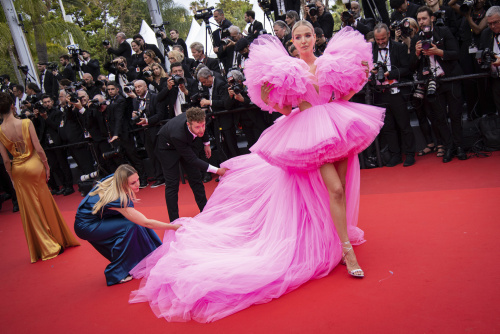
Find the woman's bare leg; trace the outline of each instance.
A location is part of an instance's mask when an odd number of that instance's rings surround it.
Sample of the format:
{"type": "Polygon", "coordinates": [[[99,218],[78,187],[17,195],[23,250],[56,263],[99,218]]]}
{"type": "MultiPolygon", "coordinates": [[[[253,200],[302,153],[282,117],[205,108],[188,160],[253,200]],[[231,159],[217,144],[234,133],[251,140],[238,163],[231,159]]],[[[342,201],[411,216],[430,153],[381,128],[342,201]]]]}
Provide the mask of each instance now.
{"type": "MultiPolygon", "coordinates": [[[[345,256],[346,265],[349,272],[360,268],[353,250],[350,245],[347,231],[346,212],[345,178],[347,169],[347,158],[334,164],[326,164],[320,167],[320,172],[329,194],[330,210],[333,222],[342,244],[342,249],[345,256]]],[[[363,271],[358,271],[354,273],[357,276],[363,276],[363,271]]]]}

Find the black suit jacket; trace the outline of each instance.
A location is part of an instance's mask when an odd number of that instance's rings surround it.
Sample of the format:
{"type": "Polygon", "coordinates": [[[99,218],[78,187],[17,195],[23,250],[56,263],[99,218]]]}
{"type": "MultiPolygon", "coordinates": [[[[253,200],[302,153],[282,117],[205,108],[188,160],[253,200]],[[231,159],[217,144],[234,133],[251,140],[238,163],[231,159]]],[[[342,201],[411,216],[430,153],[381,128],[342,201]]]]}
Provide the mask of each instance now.
{"type": "MultiPolygon", "coordinates": [[[[284,0],[285,8],[285,13],[290,10],[294,10],[295,11],[300,15],[300,0],[284,0]]],[[[271,0],[271,7],[274,13],[275,21],[280,20],[285,21],[286,14],[281,15],[280,14],[278,10],[277,1],[275,0],[271,0]]]]}
{"type": "MultiPolygon", "coordinates": [[[[208,142],[209,140],[206,131],[202,138],[198,137],[193,139],[193,135],[190,132],[187,125],[187,118],[185,112],[168,121],[165,125],[163,125],[158,134],[158,140],[157,144],[159,150],[167,150],[181,158],[187,163],[196,167],[203,171],[207,171],[209,164],[198,157],[197,151],[199,150],[200,142],[208,142]]],[[[163,159],[162,165],[166,163],[170,165],[162,166],[167,169],[173,167],[177,160],[178,159],[163,159]]]]}
{"type": "MultiPolygon", "coordinates": [[[[400,82],[405,81],[410,73],[410,68],[408,50],[407,46],[404,44],[390,40],[389,45],[389,55],[390,59],[391,69],[387,78],[389,80],[397,79],[400,82]]],[[[372,43],[373,59],[374,63],[376,63],[379,55],[379,46],[374,42],[372,43]]]]}
{"type": "Polygon", "coordinates": [[[263,24],[260,22],[256,20],[254,20],[254,22],[249,26],[248,30],[248,34],[247,39],[249,40],[249,44],[250,43],[259,36],[259,31],[263,30],[263,24]]]}
{"type": "Polygon", "coordinates": [[[419,7],[419,6],[411,2],[408,3],[407,11],[403,14],[396,10],[393,11],[390,18],[391,22],[403,20],[406,17],[411,17],[415,19],[416,21],[417,17],[417,11],[419,7]]]}
{"type": "Polygon", "coordinates": [[[67,64],[64,68],[62,72],[58,73],[57,78],[58,80],[67,79],[73,82],[76,82],[76,75],[74,70],[73,69],[71,64],[67,64]]]}
{"type": "MultiPolygon", "coordinates": [[[[147,92],[145,100],[145,107],[144,112],[148,120],[148,125],[153,126],[158,124],[161,120],[165,119],[165,111],[163,107],[164,104],[159,104],[157,100],[157,94],[149,92],[147,92]]],[[[138,111],[139,109],[140,102],[138,98],[134,98],[132,102],[134,111],[138,111]]]]}
{"type": "MultiPolygon", "coordinates": [[[[52,72],[46,69],[43,75],[45,76],[43,83],[44,92],[52,96],[57,97],[58,95],[58,85],[57,81],[52,72]]],[[[42,82],[42,73],[40,76],[40,82],[42,82]]]]}
{"type": "Polygon", "coordinates": [[[47,111],[47,119],[43,119],[41,116],[37,118],[39,127],[42,131],[40,138],[41,143],[44,148],[52,146],[58,146],[62,144],[61,139],[59,135],[59,128],[60,124],[63,114],[59,108],[53,108],[47,111]],[[52,141],[52,144],[49,143],[49,137],[52,141]]]}
{"type": "Polygon", "coordinates": [[[127,64],[131,64],[131,60],[132,50],[130,44],[126,41],[125,41],[121,43],[117,49],[111,48],[110,47],[107,51],[108,54],[113,54],[117,57],[122,56],[126,58],[127,60],[127,64]]]}
{"type": "Polygon", "coordinates": [[[375,25],[374,19],[370,18],[361,18],[358,20],[357,21],[355,29],[357,30],[364,35],[373,30],[375,25]]]}
{"type": "Polygon", "coordinates": [[[177,41],[174,41],[170,39],[167,36],[167,38],[162,40],[162,42],[165,46],[169,47],[168,46],[180,45],[183,49],[185,51],[183,51],[185,59],[188,58],[188,53],[187,46],[185,42],[182,38],[178,38],[177,41]]]}
{"type": "MultiPolygon", "coordinates": [[[[205,56],[202,62],[204,64],[212,71],[219,73],[220,73],[220,69],[218,60],[211,58],[205,56]]],[[[194,73],[194,71],[199,64],[199,62],[198,61],[194,61],[192,64],[191,73],[194,73]]]]}
{"type": "Polygon", "coordinates": [[[164,56],[156,45],[152,44],[146,44],[145,42],[144,47],[145,48],[143,49],[148,50],[148,49],[154,51],[156,56],[160,59],[161,64],[164,64],[165,62],[165,58],[164,56]]]}
{"type": "Polygon", "coordinates": [[[326,38],[329,39],[333,36],[334,22],[334,21],[333,17],[331,13],[327,11],[325,11],[321,16],[317,17],[317,18],[316,22],[312,22],[311,18],[308,15],[307,19],[314,27],[318,27],[322,29],[326,38]]]}
{"type": "MultiPolygon", "coordinates": [[[[175,112],[174,107],[176,103],[178,95],[179,89],[176,87],[174,87],[170,90],[164,88],[161,93],[166,100],[167,108],[167,112],[166,118],[171,119],[175,117],[175,112]]],[[[195,80],[190,78],[186,78],[186,88],[189,94],[185,97],[186,103],[189,103],[190,97],[198,92],[198,82],[195,80]]]]}
{"type": "Polygon", "coordinates": [[[129,124],[128,120],[124,119],[126,112],[126,102],[124,97],[118,94],[110,103],[107,107],[104,114],[108,127],[111,136],[117,136],[121,138],[124,137],[128,137],[129,124]]]}
{"type": "MultiPolygon", "coordinates": [[[[213,43],[214,47],[220,47],[221,45],[221,37],[223,33],[223,31],[229,28],[232,24],[228,19],[224,19],[224,20],[219,28],[212,32],[213,39],[213,43]]],[[[229,36],[227,32],[227,37],[229,36]]]]}
{"type": "MultiPolygon", "coordinates": [[[[444,71],[444,77],[462,75],[462,70],[458,62],[459,56],[459,48],[458,43],[450,31],[446,26],[439,27],[433,26],[433,43],[440,49],[444,51],[443,57],[435,56],[436,60],[444,71]]],[[[424,66],[428,66],[426,57],[421,54],[418,58],[415,53],[416,45],[417,41],[422,40],[422,36],[418,35],[412,39],[410,50],[410,67],[412,70],[416,70],[420,73],[424,66]]]]}
{"type": "Polygon", "coordinates": [[[227,73],[230,68],[233,67],[233,59],[235,52],[236,54],[236,65],[240,66],[242,55],[238,52],[234,51],[235,47],[235,45],[233,45],[225,48],[222,46],[219,48],[218,57],[221,61],[223,64],[224,69],[226,73],[227,73]]]}
{"type": "Polygon", "coordinates": [[[83,73],[87,73],[91,74],[95,82],[97,80],[99,75],[100,75],[100,65],[98,60],[96,59],[90,59],[87,64],[86,64],[82,62],[81,67],[81,71],[82,69],[83,73]]]}
{"type": "Polygon", "coordinates": [[[225,110],[225,103],[228,98],[229,100],[228,85],[226,81],[220,77],[214,76],[214,80],[213,84],[211,100],[213,105],[211,107],[212,111],[220,111],[225,110]]]}
{"type": "Polygon", "coordinates": [[[84,121],[85,127],[89,132],[92,138],[92,140],[97,142],[105,140],[108,138],[108,134],[104,112],[99,111],[98,108],[93,107],[91,108],[86,108],[84,115],[84,121]]]}

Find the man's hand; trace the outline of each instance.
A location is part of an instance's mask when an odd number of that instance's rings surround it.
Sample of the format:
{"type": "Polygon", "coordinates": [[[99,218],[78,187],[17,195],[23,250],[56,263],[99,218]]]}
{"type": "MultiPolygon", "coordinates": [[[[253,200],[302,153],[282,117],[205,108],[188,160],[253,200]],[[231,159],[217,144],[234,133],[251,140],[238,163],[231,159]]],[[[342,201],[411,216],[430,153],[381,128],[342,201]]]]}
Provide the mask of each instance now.
{"type": "Polygon", "coordinates": [[[500,57],[499,55],[495,55],[496,59],[494,63],[493,61],[491,65],[496,66],[496,67],[500,66],[500,57]]]}
{"type": "Polygon", "coordinates": [[[179,86],[179,90],[183,92],[186,96],[189,95],[189,91],[186,89],[185,84],[180,84],[179,86]]]}
{"type": "Polygon", "coordinates": [[[175,85],[175,81],[174,83],[173,77],[170,77],[167,82],[167,86],[168,90],[171,90],[175,85]]]}
{"type": "Polygon", "coordinates": [[[231,100],[235,95],[234,90],[233,91],[232,87],[228,87],[229,98],[230,96],[231,100]]]}
{"type": "Polygon", "coordinates": [[[235,94],[235,99],[240,102],[244,102],[244,98],[241,93],[239,94],[235,94]]]}
{"type": "Polygon", "coordinates": [[[416,45],[415,46],[415,53],[417,57],[421,57],[420,56],[423,50],[422,47],[422,43],[421,41],[417,41],[416,45]]]}
{"type": "Polygon", "coordinates": [[[133,98],[137,98],[137,94],[136,96],[135,92],[131,91],[128,93],[126,93],[128,97],[133,98]]]}
{"type": "Polygon", "coordinates": [[[218,53],[219,49],[219,47],[214,47],[213,51],[214,49],[214,53],[218,53]]]}
{"type": "Polygon", "coordinates": [[[147,118],[140,118],[140,121],[137,123],[135,124],[144,126],[148,125],[148,121],[147,118]]]}
{"type": "Polygon", "coordinates": [[[200,104],[201,107],[207,107],[211,105],[211,101],[206,99],[201,99],[200,104]]]}
{"type": "Polygon", "coordinates": [[[166,33],[163,31],[159,31],[159,32],[161,36],[161,38],[162,40],[167,38],[166,33]]]}
{"type": "Polygon", "coordinates": [[[432,47],[427,50],[423,50],[422,53],[425,55],[429,56],[433,55],[437,56],[442,57],[444,53],[443,50],[439,49],[435,44],[431,43],[431,45],[432,47]]]}
{"type": "Polygon", "coordinates": [[[204,148],[205,154],[208,160],[211,156],[211,148],[209,143],[208,145],[204,145],[204,148]]]}
{"type": "Polygon", "coordinates": [[[84,107],[83,106],[80,100],[77,100],[79,101],[75,103],[73,102],[68,102],[71,104],[79,111],[80,110],[84,107]]]}
{"type": "Polygon", "coordinates": [[[369,67],[369,65],[367,61],[363,61],[362,60],[361,65],[366,67],[365,69],[366,77],[368,78],[370,72],[369,67]]]}
{"type": "Polygon", "coordinates": [[[45,120],[49,117],[48,116],[47,112],[43,112],[45,113],[39,113],[41,117],[45,120]]]}
{"type": "Polygon", "coordinates": [[[58,70],[53,70],[52,72],[54,76],[57,76],[58,74],[58,70]]]}
{"type": "Polygon", "coordinates": [[[117,136],[113,136],[109,141],[110,143],[120,138],[117,136]]]}
{"type": "Polygon", "coordinates": [[[224,175],[228,169],[226,168],[218,168],[217,173],[217,175],[221,176],[225,176],[224,175]]]}

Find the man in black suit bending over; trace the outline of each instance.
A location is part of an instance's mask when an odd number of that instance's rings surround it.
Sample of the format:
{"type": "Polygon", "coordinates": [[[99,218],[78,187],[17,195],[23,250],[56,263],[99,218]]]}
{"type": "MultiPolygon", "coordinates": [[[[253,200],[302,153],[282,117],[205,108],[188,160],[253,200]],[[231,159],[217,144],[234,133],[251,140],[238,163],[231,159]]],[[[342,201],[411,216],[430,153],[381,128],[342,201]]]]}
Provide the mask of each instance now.
{"type": "MultiPolygon", "coordinates": [[[[391,159],[385,166],[393,167],[402,162],[401,150],[399,143],[399,138],[401,138],[401,142],[406,155],[404,167],[412,166],[415,162],[415,138],[410,123],[410,117],[409,112],[406,106],[406,102],[399,88],[395,87],[387,87],[375,90],[374,99],[376,104],[386,108],[386,113],[381,134],[387,143],[391,154],[391,159]]],[[[407,76],[410,74],[409,67],[409,62],[408,49],[406,45],[390,40],[390,31],[386,24],[380,23],[375,26],[374,31],[373,56],[374,62],[382,66],[377,70],[373,70],[374,74],[378,74],[378,71],[384,71],[384,76],[381,80],[377,80],[377,85],[388,85],[407,80],[407,76]]]]}
{"type": "Polygon", "coordinates": [[[197,142],[201,140],[204,144],[204,149],[207,157],[211,157],[210,143],[208,137],[205,133],[205,124],[206,116],[204,111],[199,108],[190,108],[186,112],[181,114],[170,120],[160,129],[158,136],[157,151],[162,167],[165,180],[165,197],[170,221],[172,222],[179,217],[178,202],[179,181],[180,177],[179,170],[179,163],[182,165],[188,176],[189,183],[200,211],[205,207],[207,200],[204,187],[202,181],[201,171],[215,173],[221,176],[226,172],[226,168],[217,168],[198,158],[198,152],[196,152],[197,142]]]}

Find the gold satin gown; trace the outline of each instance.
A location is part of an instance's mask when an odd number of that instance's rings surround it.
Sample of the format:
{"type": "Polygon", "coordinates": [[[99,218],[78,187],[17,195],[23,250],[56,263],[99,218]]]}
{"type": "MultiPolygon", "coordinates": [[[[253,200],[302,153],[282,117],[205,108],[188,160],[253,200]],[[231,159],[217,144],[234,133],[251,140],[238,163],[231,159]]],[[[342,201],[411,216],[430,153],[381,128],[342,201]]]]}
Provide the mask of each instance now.
{"type": "Polygon", "coordinates": [[[39,156],[34,149],[29,131],[30,120],[25,118],[22,122],[22,128],[23,142],[12,142],[6,137],[0,127],[0,140],[13,157],[12,166],[12,176],[18,200],[22,222],[30,254],[31,262],[35,263],[38,259],[47,260],[56,257],[63,248],[80,245],[75,236],[71,233],[54,200],[47,185],[45,168],[39,156]]]}

